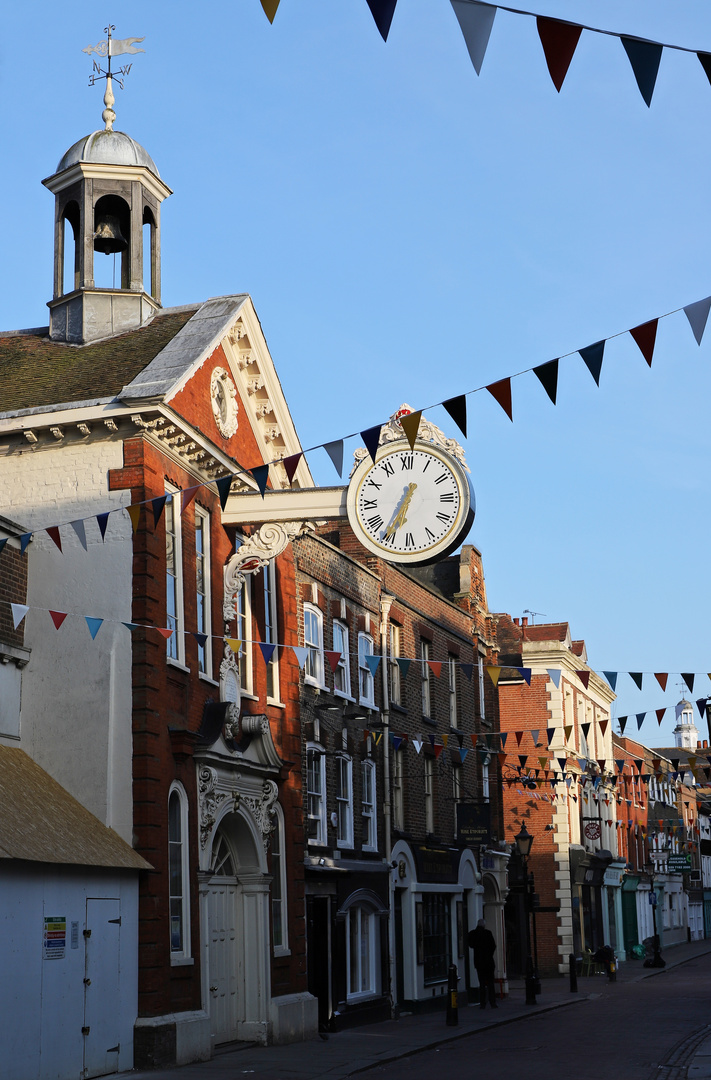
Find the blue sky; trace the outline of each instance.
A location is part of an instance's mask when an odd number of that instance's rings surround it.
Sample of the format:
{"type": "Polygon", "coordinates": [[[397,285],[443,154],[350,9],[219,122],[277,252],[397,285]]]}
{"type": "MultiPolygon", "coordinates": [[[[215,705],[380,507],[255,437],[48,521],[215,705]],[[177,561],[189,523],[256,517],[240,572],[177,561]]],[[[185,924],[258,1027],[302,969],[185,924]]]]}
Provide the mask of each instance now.
{"type": "MultiPolygon", "coordinates": [[[[163,210],[163,301],[168,306],[246,290],[253,298],[305,447],[384,421],[403,401],[420,408],[583,347],[710,294],[711,88],[695,56],[665,49],[651,110],[644,105],[619,39],[584,33],[559,96],[548,75],[533,20],[499,11],[480,78],[474,73],[449,0],[399,0],[387,45],[378,34],[364,0],[284,0],[271,27],[257,0],[141,4],[124,0],[111,15],[118,37],[146,35],[145,46],[116,101],[117,123],[148,149],[174,193],[163,210]]],[[[468,460],[479,507],[471,538],[483,552],[490,608],[518,615],[526,608],[570,623],[597,670],[672,671],[666,696],[649,674],[640,693],[627,676],[619,676],[617,714],[652,710],[679,700],[677,671],[711,671],[708,574],[711,330],[699,349],[682,313],[662,321],[651,371],[628,334],[609,344],[598,390],[578,356],[561,361],[557,408],[530,373],[513,383],[514,424],[485,392],[469,398],[468,460]]],[[[52,196],[40,185],[70,144],[101,125],[102,89],[86,86],[92,63],[81,49],[102,39],[106,16],[87,0],[41,1],[3,11],[0,55],[1,188],[5,213],[0,281],[0,328],[43,325],[51,290],[52,196]]],[[[711,52],[711,20],[707,0],[538,0],[532,11],[711,52]]],[[[319,483],[336,482],[323,450],[309,457],[319,483]]],[[[451,435],[457,430],[441,408],[427,414],[451,435]]],[[[660,742],[653,715],[641,729],[644,742],[660,742]]],[[[697,679],[693,699],[711,691],[707,676],[697,679]]],[[[672,709],[660,732],[671,743],[672,709]]]]}

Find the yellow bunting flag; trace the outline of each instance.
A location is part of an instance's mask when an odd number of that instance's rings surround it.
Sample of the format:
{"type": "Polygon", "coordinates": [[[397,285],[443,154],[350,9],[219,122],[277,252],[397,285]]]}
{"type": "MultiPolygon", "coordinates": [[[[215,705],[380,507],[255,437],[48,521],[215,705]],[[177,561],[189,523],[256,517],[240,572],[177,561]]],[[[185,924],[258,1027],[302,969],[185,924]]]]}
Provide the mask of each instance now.
{"type": "Polygon", "coordinates": [[[233,652],[233,653],[238,654],[240,651],[242,643],[240,639],[230,638],[225,638],[226,643],[227,643],[233,652]]]}
{"type": "Polygon", "coordinates": [[[500,676],[502,668],[497,666],[487,666],[486,669],[494,685],[497,687],[500,676]]]}
{"type": "Polygon", "coordinates": [[[126,507],[127,512],[131,520],[133,533],[135,534],[137,530],[141,509],[141,503],[132,505],[126,507]]]}
{"type": "Polygon", "coordinates": [[[418,431],[422,413],[422,410],[420,410],[409,414],[402,416],[398,419],[412,450],[417,437],[418,431]]]}
{"type": "Polygon", "coordinates": [[[573,728],[572,724],[564,726],[565,742],[569,741],[573,728]]]}

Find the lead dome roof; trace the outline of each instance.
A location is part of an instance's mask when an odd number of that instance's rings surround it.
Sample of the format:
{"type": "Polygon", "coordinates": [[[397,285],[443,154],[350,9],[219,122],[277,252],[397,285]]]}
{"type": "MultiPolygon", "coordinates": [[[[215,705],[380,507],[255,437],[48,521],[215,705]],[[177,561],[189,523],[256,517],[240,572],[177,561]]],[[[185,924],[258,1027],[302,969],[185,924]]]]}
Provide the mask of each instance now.
{"type": "Polygon", "coordinates": [[[161,176],[152,158],[142,146],[128,135],[120,131],[109,131],[100,129],[80,139],[68,149],[59,162],[56,171],[58,173],[80,162],[89,162],[103,164],[137,166],[146,166],[156,177],[161,176]]]}

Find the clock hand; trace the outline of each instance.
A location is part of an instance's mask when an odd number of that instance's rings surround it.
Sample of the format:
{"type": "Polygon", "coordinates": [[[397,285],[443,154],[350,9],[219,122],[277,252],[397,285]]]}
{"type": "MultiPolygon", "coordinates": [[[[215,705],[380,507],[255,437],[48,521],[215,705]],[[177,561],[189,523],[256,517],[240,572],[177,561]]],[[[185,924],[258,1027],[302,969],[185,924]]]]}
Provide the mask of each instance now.
{"type": "Polygon", "coordinates": [[[395,516],[385,532],[385,539],[390,539],[397,529],[403,526],[407,520],[406,515],[411,500],[417,485],[416,483],[410,483],[399,508],[395,516]]]}

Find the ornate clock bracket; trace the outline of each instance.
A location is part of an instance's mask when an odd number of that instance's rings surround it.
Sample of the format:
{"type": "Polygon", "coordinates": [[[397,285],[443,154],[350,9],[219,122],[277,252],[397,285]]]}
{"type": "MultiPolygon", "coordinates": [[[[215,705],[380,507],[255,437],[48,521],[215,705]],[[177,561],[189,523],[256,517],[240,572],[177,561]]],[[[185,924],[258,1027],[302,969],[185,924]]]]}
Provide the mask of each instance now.
{"type": "Polygon", "coordinates": [[[224,589],[223,616],[226,624],[231,623],[236,616],[236,597],[243,586],[247,576],[255,573],[283,552],[293,539],[315,529],[317,523],[310,521],[296,521],[283,523],[269,522],[262,525],[252,535],[243,538],[240,546],[227,562],[224,569],[224,589]]]}

